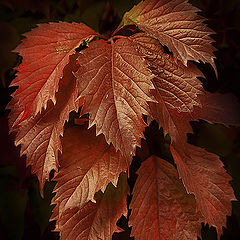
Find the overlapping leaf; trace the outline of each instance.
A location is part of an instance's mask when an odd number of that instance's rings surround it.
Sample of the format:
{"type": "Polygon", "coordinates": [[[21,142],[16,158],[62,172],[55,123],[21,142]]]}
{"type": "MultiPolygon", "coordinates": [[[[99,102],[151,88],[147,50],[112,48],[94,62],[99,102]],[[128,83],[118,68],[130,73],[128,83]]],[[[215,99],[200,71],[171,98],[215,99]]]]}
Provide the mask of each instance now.
{"type": "Polygon", "coordinates": [[[95,137],[95,129],[88,130],[82,126],[75,126],[66,130],[63,140],[63,152],[59,162],[61,167],[55,178],[57,184],[55,190],[56,194],[52,202],[57,204],[58,211],[55,210],[59,218],[66,209],[75,207],[82,208],[89,200],[94,201],[94,193],[100,190],[104,191],[109,182],[111,182],[116,186],[119,174],[127,169],[130,164],[131,158],[127,159],[122,156],[119,151],[117,153],[113,146],[106,143],[103,135],[95,137]]]}
{"type": "MultiPolygon", "coordinates": [[[[32,166],[32,172],[37,174],[42,190],[45,180],[48,179],[49,174],[52,169],[57,170],[58,168],[58,151],[61,151],[60,134],[62,135],[65,121],[68,120],[70,111],[77,111],[79,106],[76,101],[78,94],[75,77],[73,76],[72,72],[76,67],[76,56],[73,56],[69,64],[64,68],[64,76],[60,82],[59,92],[56,95],[57,101],[56,105],[50,104],[47,109],[35,116],[32,116],[19,124],[13,130],[17,132],[15,143],[17,145],[21,144],[21,155],[26,154],[27,159],[26,164],[32,166]]],[[[15,115],[14,111],[13,113],[10,113],[10,119],[15,115]]]]}
{"type": "MultiPolygon", "coordinates": [[[[76,201],[76,206],[72,206],[72,208],[69,208],[63,212],[61,218],[57,218],[56,229],[58,231],[60,231],[60,235],[62,240],[70,240],[74,239],[79,240],[100,240],[98,239],[111,240],[112,238],[112,234],[118,230],[116,223],[123,213],[123,216],[127,214],[126,198],[128,191],[127,178],[125,173],[120,176],[116,189],[112,184],[109,184],[104,193],[98,192],[95,197],[96,203],[90,201],[81,207],[80,208],[76,201]]],[[[85,191],[89,191],[86,188],[85,191]]],[[[53,210],[56,211],[56,208],[53,210]]]]}
{"type": "Polygon", "coordinates": [[[83,51],[79,59],[80,67],[76,74],[79,84],[79,95],[85,98],[83,113],[89,113],[90,117],[90,126],[96,124],[96,128],[97,134],[104,133],[107,143],[113,143],[114,147],[122,152],[125,157],[134,156],[136,146],[140,146],[140,140],[143,135],[143,131],[146,125],[143,120],[142,114],[148,114],[149,112],[147,101],[152,101],[149,89],[153,88],[151,81],[152,75],[145,62],[141,53],[136,50],[134,45],[130,39],[125,38],[121,38],[110,44],[103,40],[96,41],[89,44],[89,48],[83,51]]]}
{"type": "Polygon", "coordinates": [[[42,24],[30,32],[25,34],[26,39],[14,50],[19,53],[23,58],[23,62],[17,69],[19,72],[10,86],[19,86],[18,90],[12,95],[21,107],[21,112],[17,112],[15,123],[16,125],[25,119],[42,111],[42,107],[46,109],[48,100],[52,100],[54,104],[56,103],[55,94],[58,90],[59,80],[63,75],[63,70],[69,61],[69,56],[73,54],[76,48],[81,44],[83,40],[87,40],[91,39],[98,34],[83,24],[60,22],[62,23],[56,23],[42,24]]]}
{"type": "Polygon", "coordinates": [[[141,30],[157,39],[171,50],[177,59],[181,60],[186,67],[188,60],[201,61],[210,63],[216,71],[213,52],[215,49],[211,44],[213,41],[209,35],[215,33],[207,27],[203,22],[206,19],[197,14],[198,9],[189,4],[187,0],[174,0],[176,1],[168,0],[144,0],[124,15],[123,24],[135,23],[141,30]]]}
{"type": "Polygon", "coordinates": [[[141,33],[140,34],[136,34],[131,37],[134,41],[139,49],[145,56],[151,69],[155,76],[153,80],[154,85],[156,86],[156,90],[166,104],[168,108],[176,109],[180,112],[188,112],[192,111],[194,106],[202,106],[198,95],[204,94],[201,82],[196,78],[202,76],[202,74],[195,66],[191,64],[186,68],[180,61],[176,61],[172,55],[165,53],[159,41],[145,34],[141,33]]]}
{"type": "Polygon", "coordinates": [[[180,61],[176,61],[173,57],[163,51],[163,49],[158,40],[141,33],[133,35],[132,38],[138,48],[145,56],[151,69],[155,76],[152,80],[155,88],[152,92],[155,98],[159,102],[155,103],[151,102],[149,104],[154,120],[155,118],[163,128],[165,132],[170,134],[173,139],[177,137],[181,138],[185,137],[186,133],[192,131],[188,121],[192,120],[190,114],[193,110],[195,105],[201,107],[199,95],[205,94],[201,84],[201,82],[196,78],[203,75],[194,65],[190,65],[187,69],[180,61]]]}
{"type": "Polygon", "coordinates": [[[186,138],[186,134],[192,131],[189,122],[198,119],[203,119],[212,122],[216,122],[225,124],[238,126],[240,122],[239,105],[236,98],[230,94],[212,94],[205,92],[200,81],[196,77],[202,77],[202,74],[194,65],[190,64],[187,68],[179,61],[177,61],[170,55],[164,52],[158,40],[155,39],[145,34],[141,33],[140,34],[136,34],[131,37],[139,51],[143,53],[147,62],[155,76],[152,80],[155,87],[155,89],[151,91],[157,102],[149,102],[150,110],[154,119],[156,119],[163,128],[166,133],[169,133],[174,141],[186,138]]]}
{"type": "Polygon", "coordinates": [[[197,207],[204,217],[203,220],[211,225],[216,226],[219,234],[219,238],[222,231],[222,226],[225,226],[226,222],[226,215],[231,215],[231,200],[236,200],[232,189],[229,182],[231,178],[226,172],[221,161],[217,155],[208,152],[203,149],[187,144],[184,150],[182,148],[182,144],[180,147],[176,146],[171,147],[173,157],[178,169],[179,174],[183,181],[188,193],[193,193],[196,197],[197,207]]]}
{"type": "Polygon", "coordinates": [[[152,156],[144,162],[138,172],[138,177],[133,192],[133,198],[130,207],[132,210],[130,217],[130,224],[132,227],[132,234],[136,239],[147,240],[153,239],[158,240],[162,239],[167,240],[191,240],[196,239],[200,234],[201,224],[201,214],[196,209],[196,203],[193,195],[187,194],[183,185],[178,176],[177,171],[172,165],[160,158],[152,156]]]}

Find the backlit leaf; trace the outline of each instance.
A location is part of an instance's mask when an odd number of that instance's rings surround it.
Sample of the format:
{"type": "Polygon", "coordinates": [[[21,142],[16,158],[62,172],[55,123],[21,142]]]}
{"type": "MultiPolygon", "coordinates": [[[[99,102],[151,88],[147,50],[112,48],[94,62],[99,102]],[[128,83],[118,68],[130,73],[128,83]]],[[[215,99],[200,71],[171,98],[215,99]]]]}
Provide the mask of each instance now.
{"type": "Polygon", "coordinates": [[[182,146],[179,147],[175,144],[170,148],[179,173],[180,178],[181,178],[188,193],[193,193],[196,198],[197,208],[203,216],[204,222],[217,227],[218,235],[219,239],[222,232],[222,226],[226,226],[226,215],[231,215],[231,200],[236,200],[232,189],[229,182],[231,178],[226,172],[221,161],[217,155],[208,152],[198,147],[189,144],[188,143],[183,151],[182,146]]]}

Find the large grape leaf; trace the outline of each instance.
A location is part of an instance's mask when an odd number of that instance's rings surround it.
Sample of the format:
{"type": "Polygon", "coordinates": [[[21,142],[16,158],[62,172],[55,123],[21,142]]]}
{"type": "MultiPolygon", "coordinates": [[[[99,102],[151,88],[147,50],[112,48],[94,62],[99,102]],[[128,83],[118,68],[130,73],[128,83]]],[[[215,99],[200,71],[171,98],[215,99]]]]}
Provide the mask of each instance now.
{"type": "MultiPolygon", "coordinates": [[[[21,155],[25,154],[27,158],[26,164],[32,166],[32,172],[36,174],[39,180],[42,191],[46,179],[48,179],[51,169],[58,170],[58,151],[61,151],[61,146],[60,137],[63,133],[63,129],[65,121],[68,120],[70,111],[78,111],[78,101],[76,101],[78,94],[76,80],[72,73],[73,70],[77,68],[76,61],[77,55],[71,57],[71,61],[69,63],[64,69],[64,77],[60,80],[59,87],[59,91],[56,95],[57,102],[55,106],[52,102],[48,105],[47,109],[40,113],[25,120],[12,129],[17,132],[15,142],[16,145],[21,144],[21,155]]],[[[9,116],[10,120],[16,116],[13,108],[9,116]]]]}
{"type": "MultiPolygon", "coordinates": [[[[57,218],[56,227],[55,231],[60,231],[60,235],[62,240],[100,240],[98,239],[111,240],[112,238],[112,234],[116,231],[118,231],[118,227],[116,225],[117,220],[121,217],[122,214],[126,216],[127,212],[126,199],[128,191],[127,178],[126,174],[121,174],[116,188],[110,183],[107,187],[105,193],[99,192],[95,194],[96,204],[90,201],[84,205],[80,208],[78,203],[75,202],[76,205],[69,208],[62,213],[61,217],[57,218]]],[[[85,189],[86,193],[89,189],[85,189]]],[[[57,210],[55,207],[53,211],[57,210]]]]}
{"type": "Polygon", "coordinates": [[[96,124],[96,130],[97,134],[104,133],[107,143],[112,143],[116,150],[120,150],[125,157],[133,156],[135,152],[136,146],[140,146],[140,140],[143,135],[143,131],[146,125],[143,120],[142,114],[149,114],[149,110],[147,101],[153,101],[149,90],[154,87],[151,82],[152,75],[145,62],[141,53],[137,51],[131,39],[127,38],[122,38],[108,44],[105,40],[100,40],[90,43],[88,49],[84,50],[78,59],[80,66],[79,70],[75,74],[79,83],[79,96],[85,98],[85,102],[83,108],[82,113],[89,113],[90,117],[90,126],[96,124]]]}
{"type": "Polygon", "coordinates": [[[213,41],[209,35],[215,33],[204,24],[205,18],[197,14],[200,10],[188,3],[187,0],[146,0],[141,2],[136,6],[126,13],[123,19],[123,24],[136,24],[141,30],[157,39],[171,50],[177,59],[181,60],[186,67],[188,60],[200,61],[211,63],[216,72],[216,67],[214,63],[214,57],[213,52],[215,49],[211,44],[213,41]]]}
{"type": "Polygon", "coordinates": [[[113,146],[106,143],[103,135],[97,136],[96,138],[94,128],[88,130],[83,126],[75,126],[66,130],[63,139],[63,147],[62,154],[59,161],[60,166],[60,170],[56,175],[54,179],[57,183],[54,191],[56,192],[52,202],[57,204],[58,211],[55,210],[59,217],[66,209],[75,207],[82,208],[89,200],[94,201],[94,193],[100,190],[103,192],[110,181],[116,186],[119,174],[124,171],[126,171],[130,164],[131,158],[127,159],[122,156],[119,151],[117,153],[113,146]]]}
{"type": "Polygon", "coordinates": [[[131,212],[129,223],[132,227],[132,234],[136,239],[147,240],[153,239],[158,240],[162,239],[167,240],[192,240],[200,236],[201,224],[201,215],[199,211],[196,211],[196,203],[193,195],[187,194],[185,189],[182,183],[179,179],[177,171],[174,166],[162,159],[154,156],[152,156],[144,162],[138,171],[138,177],[133,192],[133,197],[130,206],[131,212]]]}
{"type": "Polygon", "coordinates": [[[192,193],[196,196],[197,207],[200,211],[202,213],[204,222],[217,227],[218,235],[219,239],[222,232],[222,226],[225,226],[226,222],[226,215],[231,215],[231,200],[236,200],[233,191],[229,182],[231,178],[226,172],[221,161],[217,155],[208,152],[198,147],[189,144],[188,143],[183,151],[182,145],[178,146],[175,143],[171,148],[174,160],[177,165],[178,171],[188,193],[192,193]]]}
{"type": "Polygon", "coordinates": [[[26,37],[20,45],[14,51],[19,52],[23,58],[23,62],[17,69],[18,71],[17,76],[13,81],[10,86],[19,86],[18,90],[12,94],[15,100],[21,107],[21,111],[15,112],[16,116],[15,124],[19,123],[25,119],[42,111],[42,108],[46,109],[48,100],[52,100],[55,105],[56,99],[55,94],[58,90],[59,80],[63,75],[63,70],[69,61],[69,56],[73,54],[76,48],[85,40],[89,40],[98,35],[98,34],[84,24],[60,22],[60,23],[41,24],[36,28],[24,35],[26,37]]]}

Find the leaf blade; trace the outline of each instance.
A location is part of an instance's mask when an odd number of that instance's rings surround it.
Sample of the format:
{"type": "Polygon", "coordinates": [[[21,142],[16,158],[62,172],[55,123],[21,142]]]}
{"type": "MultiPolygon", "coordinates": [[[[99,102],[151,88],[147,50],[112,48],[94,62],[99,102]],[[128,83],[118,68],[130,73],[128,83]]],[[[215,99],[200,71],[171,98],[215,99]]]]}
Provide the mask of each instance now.
{"type": "Polygon", "coordinates": [[[94,129],[87,130],[84,126],[75,126],[66,130],[63,140],[63,148],[62,155],[60,159],[60,164],[61,168],[54,178],[57,184],[54,190],[56,194],[51,202],[57,204],[58,211],[55,211],[59,218],[66,209],[76,207],[81,208],[89,201],[94,201],[94,193],[100,190],[104,192],[109,182],[116,186],[117,184],[119,174],[126,171],[131,159],[125,159],[119,152],[116,152],[113,146],[109,146],[102,135],[96,137],[94,129]]]}
{"type": "Polygon", "coordinates": [[[202,86],[201,82],[196,78],[204,76],[193,64],[189,64],[186,68],[181,62],[177,60],[172,56],[164,52],[164,50],[159,41],[143,33],[139,33],[134,35],[131,37],[136,44],[139,51],[143,53],[148,64],[155,77],[151,80],[155,86],[155,94],[153,95],[159,94],[162,100],[164,101],[168,108],[173,108],[180,112],[191,112],[194,106],[198,106],[201,107],[201,103],[198,95],[202,95],[205,93],[202,86]]]}
{"type": "Polygon", "coordinates": [[[138,177],[133,192],[133,198],[130,207],[132,210],[130,217],[130,223],[133,227],[132,233],[136,240],[140,239],[144,240],[149,239],[166,239],[170,240],[191,239],[195,239],[200,233],[201,214],[196,211],[196,204],[193,195],[187,194],[183,185],[179,178],[176,170],[173,166],[162,159],[154,156],[152,156],[143,163],[138,172],[138,177]]]}
{"type": "Polygon", "coordinates": [[[69,208],[65,210],[60,218],[57,218],[56,227],[55,231],[60,231],[61,239],[66,240],[74,239],[81,240],[95,240],[102,239],[111,240],[113,232],[118,230],[116,223],[122,214],[125,215],[127,214],[126,198],[128,192],[127,179],[126,174],[121,174],[116,188],[111,184],[109,184],[104,194],[99,191],[96,195],[96,204],[90,201],[80,208],[79,207],[69,208]]]}
{"type": "Polygon", "coordinates": [[[55,94],[58,90],[59,79],[63,77],[63,70],[69,61],[69,56],[75,53],[75,49],[80,45],[83,40],[90,39],[99,35],[83,24],[61,22],[59,23],[55,23],[41,24],[36,28],[24,35],[27,38],[13,51],[19,52],[23,59],[22,64],[17,68],[18,72],[16,77],[10,86],[19,86],[18,90],[12,95],[22,108],[22,112],[18,113],[15,120],[19,120],[12,124],[18,124],[28,118],[32,115],[36,115],[47,107],[47,103],[50,99],[55,105],[56,101],[55,94]]]}
{"type": "Polygon", "coordinates": [[[203,149],[197,147],[186,143],[185,150],[181,150],[182,147],[175,144],[170,148],[177,166],[179,174],[183,181],[188,193],[193,193],[196,197],[197,207],[202,213],[204,222],[217,227],[218,237],[222,234],[222,226],[226,226],[226,215],[231,215],[231,207],[232,209],[231,201],[236,199],[230,184],[231,177],[226,172],[221,161],[217,155],[208,152],[203,149]]]}
{"type": "MultiPolygon", "coordinates": [[[[53,168],[56,172],[58,168],[58,151],[61,151],[61,146],[60,137],[63,133],[64,122],[68,119],[70,111],[77,111],[79,106],[77,101],[77,89],[76,80],[72,73],[72,70],[76,69],[76,56],[72,56],[69,64],[64,69],[64,76],[60,82],[59,92],[56,95],[57,101],[56,105],[50,104],[46,110],[36,116],[32,116],[28,119],[25,120],[18,125],[12,128],[12,131],[17,133],[15,141],[15,145],[21,145],[21,155],[26,155],[27,159],[25,164],[32,166],[32,172],[36,174],[39,180],[41,191],[42,191],[45,181],[49,178],[49,173],[53,168]]],[[[12,122],[16,115],[14,111],[9,114],[10,122],[12,122]]]]}
{"type": "Polygon", "coordinates": [[[199,15],[197,15],[198,9],[194,7],[185,0],[178,0],[174,1],[166,0],[147,0],[141,2],[127,13],[125,14],[123,22],[127,24],[131,22],[138,26],[142,31],[159,40],[162,44],[166,45],[181,62],[186,66],[188,60],[208,62],[212,65],[217,74],[216,67],[214,63],[214,58],[213,51],[217,50],[210,44],[214,41],[208,35],[215,33],[204,24],[205,19],[199,15]]]}
{"type": "Polygon", "coordinates": [[[90,112],[90,126],[96,124],[96,130],[97,134],[103,133],[108,143],[112,143],[116,149],[122,151],[123,155],[127,157],[134,155],[136,146],[140,146],[140,140],[143,136],[142,132],[146,125],[143,120],[142,114],[148,114],[148,106],[147,101],[153,101],[149,90],[153,87],[150,80],[152,77],[151,71],[146,68],[142,54],[137,51],[130,39],[118,39],[115,43],[109,44],[102,40],[96,41],[91,44],[89,48],[85,50],[79,58],[80,69],[74,74],[78,78],[79,86],[79,96],[85,98],[82,114],[90,112]]]}

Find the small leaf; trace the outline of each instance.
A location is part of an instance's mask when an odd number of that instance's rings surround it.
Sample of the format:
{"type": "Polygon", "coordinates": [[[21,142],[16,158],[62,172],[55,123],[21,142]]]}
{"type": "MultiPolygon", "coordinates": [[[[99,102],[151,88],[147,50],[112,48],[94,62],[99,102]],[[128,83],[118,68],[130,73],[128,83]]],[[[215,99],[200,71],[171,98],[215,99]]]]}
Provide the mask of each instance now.
{"type": "Polygon", "coordinates": [[[152,156],[143,163],[138,172],[138,177],[133,192],[133,198],[129,208],[133,210],[130,216],[130,225],[133,226],[132,233],[136,240],[147,240],[151,239],[158,240],[162,239],[169,240],[191,240],[195,239],[200,235],[201,225],[201,214],[196,209],[196,203],[193,195],[187,194],[183,185],[178,176],[177,171],[172,165],[160,158],[152,156]]]}

